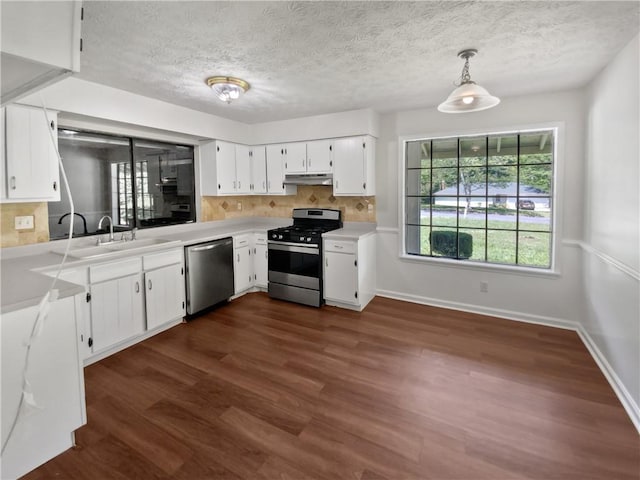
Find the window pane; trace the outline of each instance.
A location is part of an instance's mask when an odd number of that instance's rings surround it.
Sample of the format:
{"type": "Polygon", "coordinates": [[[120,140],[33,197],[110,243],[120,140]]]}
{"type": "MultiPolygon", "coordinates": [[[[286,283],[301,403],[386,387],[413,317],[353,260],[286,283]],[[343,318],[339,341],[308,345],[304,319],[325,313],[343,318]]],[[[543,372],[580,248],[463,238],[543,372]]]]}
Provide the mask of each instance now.
{"type": "Polygon", "coordinates": [[[406,143],[407,168],[430,168],[430,141],[411,141],[406,143]]]}
{"type": "Polygon", "coordinates": [[[430,197],[407,197],[406,210],[406,223],[416,225],[429,225],[430,221],[430,197]]]}
{"type": "Polygon", "coordinates": [[[552,163],[553,151],[553,131],[544,131],[530,134],[523,134],[520,138],[520,164],[543,163],[552,163]]]}
{"type": "MultiPolygon", "coordinates": [[[[458,168],[438,168],[432,170],[432,176],[433,194],[437,196],[450,197],[456,197],[458,194],[458,168]]],[[[457,203],[455,199],[453,199],[453,206],[457,203]]]]}
{"type": "MultiPolygon", "coordinates": [[[[459,231],[461,236],[465,235],[469,235],[472,241],[471,242],[472,253],[468,260],[485,261],[486,230],[482,229],[460,229],[459,231]]],[[[465,244],[462,238],[460,240],[459,253],[462,259],[464,252],[465,244]]]]}
{"type": "Polygon", "coordinates": [[[407,173],[406,189],[408,195],[430,195],[431,191],[431,170],[425,169],[409,169],[407,173]]]}
{"type": "Polygon", "coordinates": [[[465,214],[464,208],[461,210],[459,216],[459,227],[486,228],[486,197],[465,197],[464,202],[468,207],[465,214]]]}
{"type": "Polygon", "coordinates": [[[552,178],[552,166],[548,164],[538,165],[520,166],[520,197],[524,199],[528,197],[543,196],[549,196],[551,192],[552,178]]]}
{"type": "Polygon", "coordinates": [[[406,227],[407,237],[406,239],[407,243],[407,253],[417,255],[431,255],[430,248],[429,239],[430,227],[426,226],[417,226],[409,225],[406,227]]]}
{"type": "Polygon", "coordinates": [[[487,230],[487,261],[495,263],[510,264],[515,264],[516,260],[516,232],[511,231],[487,230]]]}
{"type": "Polygon", "coordinates": [[[497,136],[489,137],[488,161],[489,165],[513,165],[517,164],[517,144],[518,142],[517,135],[501,135],[497,136]]]}
{"type": "Polygon", "coordinates": [[[433,154],[432,167],[455,167],[458,163],[458,142],[456,137],[452,139],[439,139],[432,142],[433,154]]]}
{"type": "Polygon", "coordinates": [[[457,208],[447,207],[438,207],[437,205],[432,207],[432,217],[431,219],[432,225],[453,227],[455,228],[457,224],[457,208]]]}
{"type": "Polygon", "coordinates": [[[496,206],[489,209],[488,216],[488,228],[493,229],[506,229],[515,230],[517,225],[517,213],[515,207],[516,201],[516,197],[502,197],[498,199],[504,203],[496,204],[496,206]]]}
{"type": "Polygon", "coordinates": [[[542,232],[520,232],[518,239],[518,264],[526,266],[543,267],[547,268],[550,267],[550,234],[542,232]]]}
{"type": "Polygon", "coordinates": [[[460,166],[481,166],[486,165],[487,159],[486,137],[465,138],[460,140],[460,166]]]}
{"type": "Polygon", "coordinates": [[[486,187],[487,173],[485,167],[467,167],[459,169],[459,195],[463,196],[480,195],[486,195],[486,187]]]}
{"type": "MultiPolygon", "coordinates": [[[[551,220],[549,211],[538,211],[524,210],[520,207],[519,216],[519,221],[518,226],[519,230],[526,230],[543,231],[547,232],[551,231],[551,220]]],[[[522,199],[519,204],[522,205],[522,199]]],[[[540,201],[543,199],[535,199],[540,201]]],[[[537,204],[535,208],[538,208],[537,204]]],[[[546,203],[545,199],[544,203],[546,203]]]]}

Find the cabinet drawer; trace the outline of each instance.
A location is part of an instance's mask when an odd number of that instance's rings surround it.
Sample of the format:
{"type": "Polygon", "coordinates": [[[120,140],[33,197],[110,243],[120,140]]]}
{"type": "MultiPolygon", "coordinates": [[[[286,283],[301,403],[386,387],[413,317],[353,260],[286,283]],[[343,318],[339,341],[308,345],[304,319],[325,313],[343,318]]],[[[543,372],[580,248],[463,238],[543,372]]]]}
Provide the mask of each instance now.
{"type": "Polygon", "coordinates": [[[243,235],[239,236],[233,237],[234,249],[237,248],[241,248],[249,245],[250,244],[250,240],[249,235],[243,235]]]}
{"type": "Polygon", "coordinates": [[[356,253],[356,246],[357,242],[350,241],[330,240],[324,240],[324,248],[326,252],[354,253],[356,253]]]}
{"type": "Polygon", "coordinates": [[[141,258],[137,257],[120,261],[116,261],[108,263],[89,267],[90,274],[89,275],[91,284],[123,277],[130,275],[139,273],[142,269],[142,262],[141,258]]]}
{"type": "Polygon", "coordinates": [[[256,245],[266,245],[267,243],[267,237],[266,233],[256,233],[255,236],[255,241],[256,245]]]}
{"type": "Polygon", "coordinates": [[[172,250],[160,252],[143,256],[143,266],[144,270],[149,270],[158,268],[183,262],[183,248],[178,248],[172,250]]]}

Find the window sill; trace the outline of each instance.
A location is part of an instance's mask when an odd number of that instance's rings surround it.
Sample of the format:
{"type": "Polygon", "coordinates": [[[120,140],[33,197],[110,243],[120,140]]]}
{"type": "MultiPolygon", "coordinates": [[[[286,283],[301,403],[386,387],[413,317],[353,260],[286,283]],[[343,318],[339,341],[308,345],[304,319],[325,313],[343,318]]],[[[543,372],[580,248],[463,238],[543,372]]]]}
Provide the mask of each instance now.
{"type": "Polygon", "coordinates": [[[561,273],[557,270],[551,269],[541,269],[530,267],[521,267],[515,266],[474,262],[462,260],[430,257],[425,257],[403,253],[399,256],[400,260],[409,263],[418,263],[429,264],[435,266],[449,268],[455,268],[496,273],[502,273],[515,275],[528,276],[551,278],[557,278],[561,277],[561,273]]]}

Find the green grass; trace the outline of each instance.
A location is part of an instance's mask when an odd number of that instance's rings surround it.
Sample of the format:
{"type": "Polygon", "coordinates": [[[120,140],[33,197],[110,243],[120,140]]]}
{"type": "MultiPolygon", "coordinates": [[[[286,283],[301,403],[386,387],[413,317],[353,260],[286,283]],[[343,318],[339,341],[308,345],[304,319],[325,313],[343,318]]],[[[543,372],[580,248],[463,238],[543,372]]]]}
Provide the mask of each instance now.
{"type": "MultiPolygon", "coordinates": [[[[470,233],[473,237],[473,252],[469,260],[493,263],[508,264],[513,264],[546,268],[550,266],[550,235],[548,225],[526,222],[526,217],[520,217],[520,230],[532,230],[518,232],[500,229],[516,229],[516,215],[509,215],[514,221],[489,220],[485,233],[485,220],[464,218],[460,215],[460,232],[470,233]],[[518,236],[517,255],[516,259],[516,234],[518,236]]],[[[443,218],[434,218],[433,230],[450,230],[456,226],[456,220],[454,216],[443,218]]],[[[429,226],[422,226],[420,230],[420,254],[425,255],[431,255],[429,241],[429,226]]]]}

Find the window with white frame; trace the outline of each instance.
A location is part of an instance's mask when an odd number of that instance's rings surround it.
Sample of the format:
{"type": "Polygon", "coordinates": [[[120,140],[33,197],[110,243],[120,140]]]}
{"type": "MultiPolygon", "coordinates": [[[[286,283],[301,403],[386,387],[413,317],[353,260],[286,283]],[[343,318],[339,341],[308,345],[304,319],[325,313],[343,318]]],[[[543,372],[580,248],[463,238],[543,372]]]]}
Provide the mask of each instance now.
{"type": "Polygon", "coordinates": [[[549,269],[552,264],[553,204],[555,128],[533,131],[410,140],[404,143],[405,159],[404,206],[405,250],[408,255],[426,257],[441,257],[473,262],[549,269]]]}

